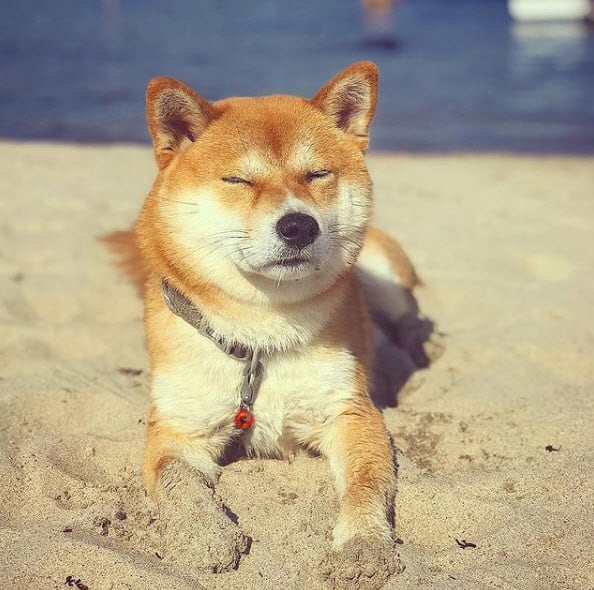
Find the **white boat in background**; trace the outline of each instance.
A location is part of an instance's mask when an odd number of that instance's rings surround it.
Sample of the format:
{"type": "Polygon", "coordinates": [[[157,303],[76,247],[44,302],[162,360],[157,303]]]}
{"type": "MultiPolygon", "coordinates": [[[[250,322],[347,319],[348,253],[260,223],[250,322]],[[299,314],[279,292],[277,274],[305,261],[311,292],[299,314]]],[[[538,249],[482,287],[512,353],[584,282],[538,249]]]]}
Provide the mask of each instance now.
{"type": "Polygon", "coordinates": [[[592,5],[590,0],[508,0],[509,13],[514,20],[526,22],[531,21],[561,21],[582,20],[592,17],[592,5]]]}

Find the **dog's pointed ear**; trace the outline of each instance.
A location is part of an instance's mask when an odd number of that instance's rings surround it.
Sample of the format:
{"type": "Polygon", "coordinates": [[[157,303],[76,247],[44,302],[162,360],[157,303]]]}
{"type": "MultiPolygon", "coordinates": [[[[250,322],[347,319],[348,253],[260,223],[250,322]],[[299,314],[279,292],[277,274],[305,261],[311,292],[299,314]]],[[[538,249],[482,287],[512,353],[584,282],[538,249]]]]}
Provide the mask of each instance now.
{"type": "Polygon", "coordinates": [[[346,133],[354,137],[361,150],[365,153],[369,140],[368,133],[370,125],[375,113],[378,90],[378,68],[373,62],[357,62],[342,71],[321,88],[311,102],[332,118],[336,126],[346,133]]]}
{"type": "Polygon", "coordinates": [[[148,85],[146,98],[147,120],[153,143],[155,158],[159,169],[165,168],[175,156],[197,138],[215,117],[215,109],[212,104],[207,101],[187,86],[173,78],[159,77],[151,80],[148,85]]]}

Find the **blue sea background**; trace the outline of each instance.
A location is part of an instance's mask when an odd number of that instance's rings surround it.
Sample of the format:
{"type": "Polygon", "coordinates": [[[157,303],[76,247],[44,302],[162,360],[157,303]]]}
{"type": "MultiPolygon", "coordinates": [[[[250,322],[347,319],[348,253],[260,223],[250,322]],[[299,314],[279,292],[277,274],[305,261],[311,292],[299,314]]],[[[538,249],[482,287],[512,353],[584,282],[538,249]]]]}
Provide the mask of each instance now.
{"type": "Polygon", "coordinates": [[[518,25],[509,20],[504,0],[402,0],[396,12],[397,49],[393,51],[364,45],[360,6],[356,0],[174,0],[20,0],[0,4],[0,138],[63,140],[86,142],[148,142],[144,113],[144,90],[149,79],[159,74],[183,79],[210,100],[228,96],[288,93],[309,96],[337,71],[354,61],[371,58],[381,70],[380,101],[372,135],[373,149],[417,151],[508,151],[550,153],[594,153],[594,32],[583,23],[518,25]]]}

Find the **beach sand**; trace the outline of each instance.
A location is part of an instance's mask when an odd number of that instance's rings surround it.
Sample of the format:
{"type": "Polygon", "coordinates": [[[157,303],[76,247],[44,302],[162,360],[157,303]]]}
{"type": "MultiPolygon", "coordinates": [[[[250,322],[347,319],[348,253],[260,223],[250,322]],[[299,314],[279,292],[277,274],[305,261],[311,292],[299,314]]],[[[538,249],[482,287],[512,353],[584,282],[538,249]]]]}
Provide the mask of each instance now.
{"type": "MultiPolygon", "coordinates": [[[[397,534],[406,571],[390,580],[387,588],[459,588],[594,589],[594,411],[594,278],[594,158],[562,157],[371,154],[368,159],[376,187],[376,223],[400,238],[427,285],[417,293],[422,308],[446,335],[446,352],[432,367],[413,376],[418,387],[409,389],[383,414],[398,450],[397,534]],[[456,540],[477,545],[461,549],[456,540]]],[[[338,504],[325,460],[300,455],[292,462],[246,459],[226,466],[217,490],[254,543],[237,571],[215,575],[196,562],[191,570],[171,563],[159,531],[159,515],[143,496],[139,473],[149,395],[149,380],[138,296],[114,266],[112,257],[96,237],[131,224],[156,172],[147,147],[0,143],[0,589],[64,589],[72,579],[91,589],[307,589],[311,572],[328,548],[338,504]]],[[[217,540],[216,518],[195,523],[197,537],[217,540]]]]}

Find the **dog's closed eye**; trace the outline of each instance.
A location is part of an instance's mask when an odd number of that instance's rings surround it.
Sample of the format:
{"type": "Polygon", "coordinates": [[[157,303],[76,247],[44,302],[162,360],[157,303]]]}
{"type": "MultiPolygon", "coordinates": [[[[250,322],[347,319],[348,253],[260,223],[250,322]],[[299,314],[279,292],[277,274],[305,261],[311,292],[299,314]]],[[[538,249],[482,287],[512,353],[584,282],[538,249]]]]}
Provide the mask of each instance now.
{"type": "Polygon", "coordinates": [[[311,171],[306,174],[306,182],[310,183],[317,179],[321,179],[329,177],[332,174],[330,170],[326,169],[315,170],[311,171]]]}
{"type": "Polygon", "coordinates": [[[253,181],[236,176],[224,176],[220,179],[224,182],[232,184],[243,184],[249,186],[253,186],[254,182],[253,181]]]}

